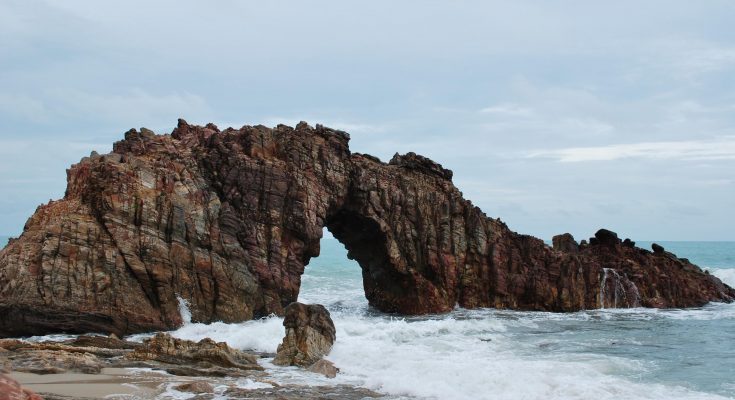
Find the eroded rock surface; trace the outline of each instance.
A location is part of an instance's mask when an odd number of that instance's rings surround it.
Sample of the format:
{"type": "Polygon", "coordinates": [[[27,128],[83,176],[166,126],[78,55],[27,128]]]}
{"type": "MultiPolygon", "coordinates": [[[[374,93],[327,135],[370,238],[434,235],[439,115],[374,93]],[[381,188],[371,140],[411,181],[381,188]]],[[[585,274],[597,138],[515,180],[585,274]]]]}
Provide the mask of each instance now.
{"type": "Polygon", "coordinates": [[[552,248],[539,239],[515,233],[499,220],[490,218],[464,198],[451,181],[452,172],[417,154],[396,155],[388,164],[368,155],[349,152],[347,133],[318,126],[246,126],[239,129],[193,126],[182,120],[170,135],[157,135],[146,129],[128,131],[107,155],[94,154],[69,168],[65,198],[40,206],[26,224],[23,234],[0,252],[0,336],[34,335],[55,332],[98,332],[122,334],[169,329],[182,325],[178,298],[188,301],[194,322],[235,322],[284,312],[286,306],[297,299],[303,267],[319,253],[319,241],[325,226],[347,247],[349,256],[360,263],[366,296],[372,306],[384,311],[412,314],[450,311],[457,304],[463,307],[497,307],[527,310],[568,311],[612,306],[685,307],[735,299],[735,291],[693,265],[658,248],[653,253],[621,241],[607,230],[576,249],[567,237],[552,248]]]}
{"type": "Polygon", "coordinates": [[[132,352],[125,355],[126,359],[141,361],[156,361],[176,365],[184,366],[188,368],[196,367],[211,368],[226,368],[250,371],[260,371],[264,369],[257,364],[257,358],[252,355],[229,347],[225,342],[216,342],[208,338],[203,339],[197,342],[174,338],[167,333],[158,333],[153,337],[144,341],[142,346],[138,347],[132,352]]]}
{"type": "Polygon", "coordinates": [[[39,395],[28,389],[23,388],[17,381],[4,374],[0,373],[0,400],[44,400],[39,395]]]}
{"type": "Polygon", "coordinates": [[[310,367],[330,352],[336,337],[335,327],[328,311],[321,304],[308,305],[295,302],[286,307],[283,324],[285,328],[285,336],[282,342],[278,347],[276,356],[273,364],[287,366],[292,365],[310,367]]]}

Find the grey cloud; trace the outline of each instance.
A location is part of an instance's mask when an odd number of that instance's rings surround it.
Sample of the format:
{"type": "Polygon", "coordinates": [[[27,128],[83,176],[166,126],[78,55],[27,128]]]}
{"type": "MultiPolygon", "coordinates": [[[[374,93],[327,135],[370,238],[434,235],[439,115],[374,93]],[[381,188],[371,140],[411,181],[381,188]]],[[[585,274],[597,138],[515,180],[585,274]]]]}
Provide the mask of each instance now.
{"type": "Polygon", "coordinates": [[[603,225],[646,239],[733,239],[731,203],[735,190],[731,182],[735,94],[732,25],[735,11],[729,1],[715,1],[704,4],[668,0],[607,2],[466,1],[461,3],[406,1],[339,2],[335,1],[219,2],[215,5],[193,1],[123,2],[12,0],[0,3],[0,143],[10,146],[0,157],[0,192],[6,194],[0,218],[0,233],[16,234],[36,204],[63,193],[64,169],[102,143],[113,143],[129,128],[142,126],[169,133],[179,116],[195,123],[215,122],[219,125],[321,123],[352,133],[351,149],[389,159],[394,152],[418,151],[454,170],[457,186],[490,215],[502,217],[513,229],[546,237],[566,230],[584,238],[603,225]],[[671,207],[664,200],[673,197],[707,211],[705,215],[664,212],[671,207]],[[624,204],[614,217],[594,205],[624,204]]]}

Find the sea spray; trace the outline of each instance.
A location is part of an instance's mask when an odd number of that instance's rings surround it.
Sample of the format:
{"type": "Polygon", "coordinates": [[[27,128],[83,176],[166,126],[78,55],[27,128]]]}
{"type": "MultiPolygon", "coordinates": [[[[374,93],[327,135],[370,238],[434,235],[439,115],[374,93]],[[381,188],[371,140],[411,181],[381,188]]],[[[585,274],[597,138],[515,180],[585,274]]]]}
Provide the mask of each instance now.
{"type": "Polygon", "coordinates": [[[184,325],[190,324],[192,320],[192,315],[190,309],[190,305],[188,301],[179,295],[176,296],[178,303],[178,307],[180,314],[182,320],[184,325]]]}
{"type": "MultiPolygon", "coordinates": [[[[523,312],[490,309],[472,310],[458,309],[448,314],[418,317],[398,317],[379,313],[369,307],[363,293],[359,266],[334,249],[333,243],[323,241],[322,254],[306,268],[299,301],[323,304],[329,308],[337,329],[337,341],[328,359],[342,370],[336,379],[330,379],[292,367],[275,367],[267,356],[260,361],[276,383],[322,385],[349,384],[363,386],[387,394],[388,398],[475,399],[506,398],[587,399],[721,399],[735,395],[735,384],[731,372],[735,367],[735,347],[727,344],[735,342],[735,304],[713,303],[701,308],[674,310],[631,308],[593,310],[571,313],[523,312]]],[[[236,324],[188,324],[171,333],[176,337],[193,340],[209,337],[240,349],[274,353],[283,336],[282,318],[273,317],[236,324]]],[[[726,282],[735,283],[735,270],[710,270],[726,282]]],[[[606,282],[609,301],[614,304],[613,273],[609,272],[606,282]]],[[[625,280],[621,274],[615,286],[621,286],[625,280]]]]}
{"type": "Polygon", "coordinates": [[[720,279],[726,284],[732,287],[735,287],[735,268],[715,268],[708,271],[720,279]]]}
{"type": "Polygon", "coordinates": [[[600,308],[604,309],[607,308],[630,307],[632,308],[640,306],[640,294],[636,285],[630,281],[625,273],[621,275],[616,269],[610,268],[603,268],[601,272],[600,284],[599,301],[600,308]],[[611,285],[612,294],[608,290],[611,285]]]}

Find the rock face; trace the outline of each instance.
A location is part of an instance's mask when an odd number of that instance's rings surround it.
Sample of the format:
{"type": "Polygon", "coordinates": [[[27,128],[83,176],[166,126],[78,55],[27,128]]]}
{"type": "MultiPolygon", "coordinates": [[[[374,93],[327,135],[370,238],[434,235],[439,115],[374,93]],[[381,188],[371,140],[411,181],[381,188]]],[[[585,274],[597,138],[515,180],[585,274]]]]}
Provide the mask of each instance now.
{"type": "Polygon", "coordinates": [[[322,305],[310,305],[294,302],[285,309],[284,325],[286,333],[282,342],[278,347],[276,356],[273,364],[287,366],[292,365],[309,367],[318,362],[321,358],[329,353],[336,338],[336,330],[329,313],[322,305]]]}
{"type": "Polygon", "coordinates": [[[319,241],[325,226],[347,247],[349,256],[360,263],[366,296],[372,306],[384,311],[414,314],[450,311],[454,307],[498,307],[528,310],[567,311],[610,306],[685,307],[735,299],[735,291],[693,265],[664,251],[652,253],[623,242],[606,230],[575,251],[568,237],[553,249],[534,237],[517,234],[467,201],[451,182],[452,172],[426,158],[411,153],[394,157],[387,164],[369,155],[349,152],[347,133],[300,122],[295,128],[280,125],[272,129],[260,126],[220,130],[215,125],[193,126],[182,120],[170,135],[156,135],[145,129],[128,131],[110,154],[89,156],[69,169],[65,198],[40,206],[26,224],[23,234],[0,252],[0,336],[32,335],[53,332],[100,332],[121,334],[175,328],[184,322],[178,310],[179,297],[189,302],[193,322],[240,321],[284,312],[286,306],[297,299],[303,267],[319,253],[319,241]],[[631,298],[615,301],[611,296],[624,292],[631,298]]]}

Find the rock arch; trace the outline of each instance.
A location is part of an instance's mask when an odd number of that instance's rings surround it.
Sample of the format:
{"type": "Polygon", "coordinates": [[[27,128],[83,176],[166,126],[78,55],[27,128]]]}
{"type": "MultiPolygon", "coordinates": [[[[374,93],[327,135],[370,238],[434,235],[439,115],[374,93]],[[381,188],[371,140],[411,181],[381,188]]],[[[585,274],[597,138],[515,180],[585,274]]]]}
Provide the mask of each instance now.
{"type": "Polygon", "coordinates": [[[343,132],[300,122],[295,128],[280,125],[272,129],[260,126],[220,130],[215,125],[193,126],[182,120],[170,135],[157,135],[146,129],[128,131],[109,155],[94,154],[69,168],[65,198],[40,206],[26,224],[23,234],[0,252],[0,336],[87,331],[126,333],[173,328],[182,323],[178,310],[178,298],[188,300],[194,321],[240,321],[283,312],[284,307],[297,299],[301,275],[310,258],[319,255],[319,242],[325,225],[361,265],[367,297],[371,305],[385,311],[409,314],[444,312],[455,307],[500,307],[528,310],[567,311],[608,306],[682,307],[735,299],[734,290],[686,261],[660,249],[652,253],[619,240],[614,233],[601,229],[588,245],[578,245],[571,236],[555,237],[553,249],[538,239],[515,233],[471,204],[452,183],[452,173],[432,161],[412,153],[395,156],[389,163],[348,150],[349,136],[343,132]],[[612,301],[604,296],[624,290],[631,293],[635,287],[636,299],[612,301]]]}

